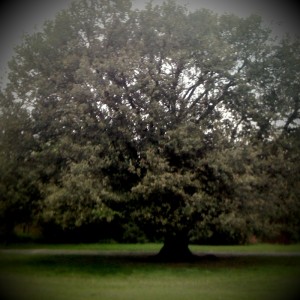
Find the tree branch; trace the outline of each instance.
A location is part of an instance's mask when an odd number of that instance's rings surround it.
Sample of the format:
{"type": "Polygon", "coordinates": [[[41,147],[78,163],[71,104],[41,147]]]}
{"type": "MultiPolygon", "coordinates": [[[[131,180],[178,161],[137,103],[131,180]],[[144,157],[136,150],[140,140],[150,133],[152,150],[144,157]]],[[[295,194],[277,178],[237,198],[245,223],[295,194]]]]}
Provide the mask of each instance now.
{"type": "Polygon", "coordinates": [[[300,98],[297,96],[293,98],[294,102],[294,109],[292,113],[291,113],[287,119],[287,120],[283,128],[283,132],[287,132],[289,131],[289,127],[292,122],[300,116],[299,112],[300,106],[300,98]]]}
{"type": "Polygon", "coordinates": [[[228,93],[228,89],[232,86],[233,86],[234,82],[233,80],[229,81],[225,86],[221,94],[215,101],[211,101],[208,106],[207,108],[201,116],[199,117],[198,122],[199,122],[204,119],[215,109],[216,105],[223,101],[225,97],[228,93]]]}

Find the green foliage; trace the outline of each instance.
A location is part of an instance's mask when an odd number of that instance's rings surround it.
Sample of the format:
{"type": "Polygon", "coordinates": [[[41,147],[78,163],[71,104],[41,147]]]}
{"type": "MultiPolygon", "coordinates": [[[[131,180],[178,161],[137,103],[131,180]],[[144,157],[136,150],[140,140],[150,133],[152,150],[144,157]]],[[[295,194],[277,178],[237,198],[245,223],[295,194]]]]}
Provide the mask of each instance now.
{"type": "Polygon", "coordinates": [[[22,108],[20,104],[12,102],[10,94],[1,93],[0,96],[0,240],[8,241],[11,237],[12,231],[15,225],[26,223],[31,221],[37,209],[37,201],[39,198],[39,191],[34,173],[30,169],[30,154],[35,145],[30,133],[31,131],[31,121],[26,110],[22,108]]]}
{"type": "MultiPolygon", "coordinates": [[[[64,228],[73,228],[104,221],[109,223],[116,217],[135,222],[151,237],[188,236],[195,240],[226,237],[231,242],[245,242],[249,235],[276,235],[288,232],[289,239],[299,239],[299,225],[295,216],[299,211],[297,146],[299,142],[299,41],[288,38],[274,42],[269,28],[263,28],[261,17],[251,16],[245,19],[232,15],[218,15],[206,10],[190,11],[170,0],[159,6],[150,3],[141,11],[131,9],[131,1],[94,1],[82,0],[75,2],[52,21],[46,22],[41,32],[25,36],[23,44],[16,48],[16,54],[10,63],[9,83],[4,94],[16,118],[6,119],[1,137],[5,150],[29,163],[16,166],[16,170],[28,179],[26,170],[30,170],[32,182],[39,195],[39,210],[36,218],[42,222],[53,222],[64,228]],[[13,137],[23,142],[21,147],[12,147],[6,140],[13,137]]],[[[15,189],[17,179],[7,179],[15,189]]],[[[13,203],[18,196],[9,196],[7,201],[13,203]]],[[[28,196],[26,201],[31,202],[33,198],[28,196]]],[[[20,195],[28,193],[20,189],[20,195]]]]}

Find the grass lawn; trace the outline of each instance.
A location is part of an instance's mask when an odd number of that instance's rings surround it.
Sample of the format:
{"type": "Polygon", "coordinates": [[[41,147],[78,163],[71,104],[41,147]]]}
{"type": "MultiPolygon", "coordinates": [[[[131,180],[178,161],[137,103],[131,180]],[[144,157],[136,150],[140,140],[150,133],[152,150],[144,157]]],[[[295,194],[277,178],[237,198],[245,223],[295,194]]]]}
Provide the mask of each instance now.
{"type": "MultiPolygon", "coordinates": [[[[144,251],[158,252],[161,248],[162,244],[157,243],[135,244],[102,243],[88,244],[35,244],[26,243],[24,244],[11,244],[7,246],[0,245],[0,249],[43,249],[66,250],[81,250],[104,251],[125,251],[137,252],[144,251]]],[[[294,252],[300,253],[300,244],[292,244],[288,245],[278,244],[250,244],[252,245],[228,246],[197,245],[190,245],[190,249],[194,252],[208,253],[233,253],[237,252],[242,253],[296,253],[294,252]]]]}
{"type": "MultiPolygon", "coordinates": [[[[15,254],[7,253],[0,253],[0,299],[9,300],[95,300],[103,299],[142,300],[195,299],[199,300],[222,299],[256,300],[263,299],[298,299],[291,296],[296,293],[300,277],[300,257],[276,257],[258,256],[224,257],[214,260],[202,260],[192,263],[155,263],[137,256],[62,255],[40,254],[15,254]]],[[[140,251],[144,250],[155,251],[160,248],[160,245],[117,245],[113,246],[95,245],[88,245],[66,246],[60,249],[93,250],[109,250],[140,251]]],[[[221,246],[218,251],[244,252],[238,247],[225,247],[225,251],[221,246]]],[[[297,251],[294,247],[288,248],[281,247],[278,251],[284,252],[297,251]]],[[[259,250],[269,251],[269,246],[263,244],[259,250]]],[[[197,248],[199,252],[209,252],[207,247],[197,248]]],[[[251,250],[247,250],[250,254],[255,251],[249,246],[251,250]]]]}

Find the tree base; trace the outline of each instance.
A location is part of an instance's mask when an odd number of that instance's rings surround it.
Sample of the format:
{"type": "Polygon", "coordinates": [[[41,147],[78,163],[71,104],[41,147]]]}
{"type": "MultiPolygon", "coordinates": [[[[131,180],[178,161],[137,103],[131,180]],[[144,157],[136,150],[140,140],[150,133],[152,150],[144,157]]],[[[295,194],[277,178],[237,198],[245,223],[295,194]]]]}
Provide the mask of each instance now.
{"type": "Polygon", "coordinates": [[[181,239],[171,238],[173,239],[170,239],[166,240],[162,248],[159,253],[155,256],[155,259],[159,261],[175,262],[188,261],[193,261],[197,258],[196,257],[190,250],[186,241],[181,239]]]}

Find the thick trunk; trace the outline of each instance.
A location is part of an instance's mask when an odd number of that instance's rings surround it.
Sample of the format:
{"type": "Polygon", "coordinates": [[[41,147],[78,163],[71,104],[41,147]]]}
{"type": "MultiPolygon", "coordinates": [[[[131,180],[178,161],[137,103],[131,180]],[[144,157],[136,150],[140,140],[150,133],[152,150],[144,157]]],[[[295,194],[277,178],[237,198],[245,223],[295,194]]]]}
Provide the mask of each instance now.
{"type": "Polygon", "coordinates": [[[188,240],[185,236],[177,235],[176,236],[168,237],[165,240],[164,244],[162,248],[157,256],[158,259],[164,261],[188,261],[193,260],[194,256],[190,250],[189,249],[188,244],[188,240]]]}

